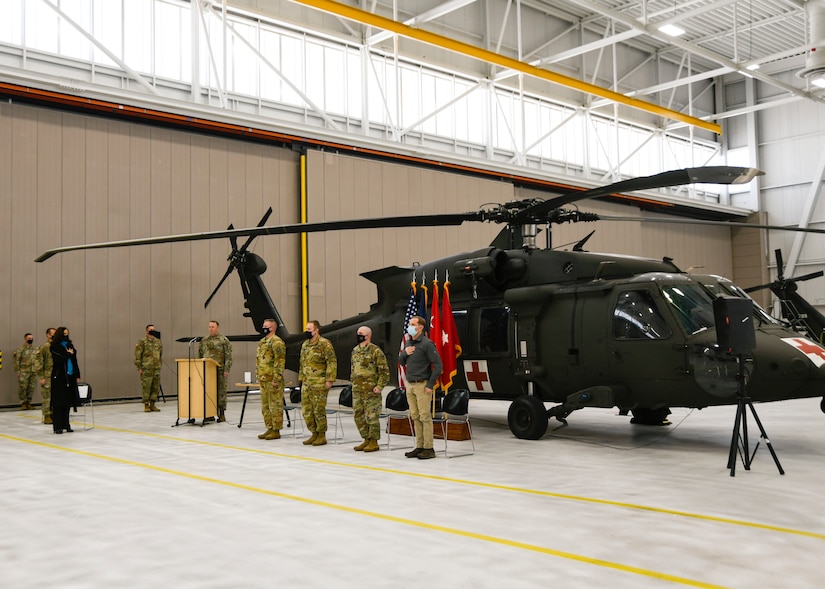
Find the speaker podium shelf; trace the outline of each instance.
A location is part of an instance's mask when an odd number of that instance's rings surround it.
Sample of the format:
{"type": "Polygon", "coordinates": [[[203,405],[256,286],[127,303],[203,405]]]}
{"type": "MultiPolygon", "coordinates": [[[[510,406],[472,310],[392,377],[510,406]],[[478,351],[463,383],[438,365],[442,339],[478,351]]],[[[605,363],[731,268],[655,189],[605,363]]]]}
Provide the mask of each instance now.
{"type": "MultiPolygon", "coordinates": [[[[414,428],[411,430],[410,422],[405,419],[393,419],[388,421],[388,430],[390,434],[397,435],[405,435],[410,436],[414,435],[414,428]]],[[[448,440],[455,441],[463,441],[471,439],[470,429],[467,423],[450,425],[449,434],[448,440]]],[[[433,435],[435,439],[443,439],[443,433],[440,426],[436,424],[433,429],[433,435]]]]}

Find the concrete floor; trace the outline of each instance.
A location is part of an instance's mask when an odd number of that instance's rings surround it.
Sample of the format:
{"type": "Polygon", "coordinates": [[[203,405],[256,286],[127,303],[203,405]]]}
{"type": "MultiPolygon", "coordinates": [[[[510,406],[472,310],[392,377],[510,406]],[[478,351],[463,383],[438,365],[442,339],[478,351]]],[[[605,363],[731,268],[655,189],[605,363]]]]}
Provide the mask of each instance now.
{"type": "MultiPolygon", "coordinates": [[[[251,395],[243,427],[237,427],[242,397],[229,398],[228,423],[175,427],[175,401],[162,405],[162,413],[143,413],[140,403],[99,404],[94,407],[95,428],[83,432],[82,413],[73,414],[75,433],[56,435],[40,421],[40,411],[0,412],[0,586],[8,589],[50,587],[263,587],[467,587],[654,588],[672,586],[757,588],[824,587],[825,518],[821,512],[825,421],[817,398],[756,406],[786,474],[781,476],[763,443],[749,472],[739,462],[733,478],[726,467],[735,407],[673,411],[671,428],[635,427],[613,410],[587,409],[570,415],[570,425],[533,442],[514,439],[506,425],[507,403],[472,400],[471,411],[477,454],[465,457],[424,461],[404,458],[403,449],[366,454],[351,450],[358,437],[350,416],[344,416],[345,443],[309,448],[293,437],[261,442],[260,399],[251,395]]],[[[757,431],[750,418],[752,447],[757,431]]]]}

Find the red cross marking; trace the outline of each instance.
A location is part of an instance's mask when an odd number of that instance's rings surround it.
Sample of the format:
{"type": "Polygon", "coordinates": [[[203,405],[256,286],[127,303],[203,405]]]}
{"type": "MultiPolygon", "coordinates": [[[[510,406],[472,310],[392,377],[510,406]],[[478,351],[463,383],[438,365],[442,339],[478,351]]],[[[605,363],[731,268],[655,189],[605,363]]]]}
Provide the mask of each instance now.
{"type": "Polygon", "coordinates": [[[472,381],[478,391],[484,391],[484,382],[489,382],[489,378],[487,373],[480,370],[479,363],[476,361],[472,361],[471,364],[472,367],[470,371],[465,371],[465,375],[468,382],[472,381]]]}
{"type": "Polygon", "coordinates": [[[820,357],[821,359],[825,360],[825,349],[802,338],[791,338],[797,348],[801,351],[806,354],[813,354],[820,357]]]}

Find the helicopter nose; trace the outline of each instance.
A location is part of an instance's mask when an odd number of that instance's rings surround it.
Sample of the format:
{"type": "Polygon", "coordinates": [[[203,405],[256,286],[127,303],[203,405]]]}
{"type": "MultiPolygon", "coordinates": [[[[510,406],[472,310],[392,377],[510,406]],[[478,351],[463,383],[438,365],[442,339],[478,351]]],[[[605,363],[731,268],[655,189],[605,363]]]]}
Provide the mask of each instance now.
{"type": "Polygon", "coordinates": [[[757,332],[757,347],[754,353],[754,370],[748,386],[750,396],[756,400],[765,401],[822,396],[825,388],[825,348],[795,333],[783,329],[777,332],[757,332]]]}

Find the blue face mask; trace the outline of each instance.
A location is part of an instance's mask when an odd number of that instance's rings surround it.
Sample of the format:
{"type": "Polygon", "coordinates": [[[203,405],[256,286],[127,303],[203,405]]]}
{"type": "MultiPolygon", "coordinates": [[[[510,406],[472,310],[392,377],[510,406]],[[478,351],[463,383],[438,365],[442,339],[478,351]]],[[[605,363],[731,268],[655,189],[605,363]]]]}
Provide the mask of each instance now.
{"type": "Polygon", "coordinates": [[[407,332],[411,337],[415,337],[417,334],[417,327],[411,325],[407,327],[407,332]]]}

